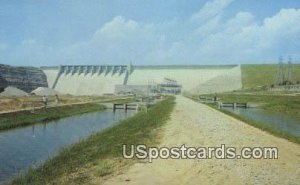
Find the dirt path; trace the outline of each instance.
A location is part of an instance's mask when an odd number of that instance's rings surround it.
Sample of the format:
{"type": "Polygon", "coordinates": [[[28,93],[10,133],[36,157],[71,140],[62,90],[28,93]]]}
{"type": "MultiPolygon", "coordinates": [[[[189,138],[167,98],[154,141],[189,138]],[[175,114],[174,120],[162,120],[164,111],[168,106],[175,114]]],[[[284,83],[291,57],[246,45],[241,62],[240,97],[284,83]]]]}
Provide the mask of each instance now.
{"type": "Polygon", "coordinates": [[[138,163],[134,165],[127,171],[120,175],[108,179],[104,184],[132,184],[136,185],[159,184],[237,184],[300,184],[300,145],[295,144],[283,139],[278,138],[246,124],[201,104],[192,101],[179,95],[177,98],[177,104],[171,118],[165,126],[161,146],[168,146],[168,147],[185,145],[198,147],[207,146],[214,146],[218,147],[222,144],[229,146],[240,148],[247,146],[253,147],[256,146],[264,147],[271,146],[278,147],[279,153],[279,159],[275,160],[267,159],[252,159],[248,160],[242,159],[229,159],[225,160],[217,159],[180,159],[182,160],[170,159],[166,160],[158,159],[151,163],[138,163]]]}

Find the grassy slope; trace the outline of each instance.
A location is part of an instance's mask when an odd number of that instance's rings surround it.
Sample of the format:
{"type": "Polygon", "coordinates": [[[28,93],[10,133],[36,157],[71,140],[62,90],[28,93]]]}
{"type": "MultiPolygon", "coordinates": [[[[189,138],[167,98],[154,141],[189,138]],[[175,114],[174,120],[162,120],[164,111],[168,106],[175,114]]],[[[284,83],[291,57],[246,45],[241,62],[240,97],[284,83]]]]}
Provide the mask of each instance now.
{"type": "MultiPolygon", "coordinates": [[[[258,121],[256,121],[252,119],[238,115],[224,109],[218,109],[217,106],[210,104],[207,105],[217,110],[235,118],[244,122],[248,124],[258,128],[276,136],[284,138],[296,143],[300,143],[300,137],[296,137],[287,133],[258,121]]],[[[261,101],[261,99],[259,99],[264,97],[246,96],[244,98],[240,98],[241,101],[238,102],[249,102],[249,100],[254,100],[254,101],[258,100],[261,101]]],[[[238,97],[235,96],[237,95],[225,95],[228,97],[224,97],[223,95],[223,98],[229,102],[235,102],[235,101],[238,97]]],[[[196,99],[198,98],[194,96],[190,98],[196,101],[199,101],[196,99]]],[[[300,97],[298,97],[298,105],[300,101],[300,97]]],[[[296,107],[295,112],[300,109],[296,107]]],[[[265,98],[265,100],[267,99],[269,98],[265,98]]]]}
{"type": "MultiPolygon", "coordinates": [[[[243,88],[247,89],[250,88],[254,88],[258,86],[270,85],[276,83],[277,77],[277,71],[278,65],[274,64],[265,64],[259,65],[249,64],[247,65],[241,65],[242,75],[242,80],[243,88]]],[[[293,78],[294,81],[300,81],[300,64],[293,64],[294,67],[293,78]]]]}
{"type": "MultiPolygon", "coordinates": [[[[242,103],[248,102],[260,104],[265,104],[261,107],[269,111],[275,112],[287,115],[295,119],[300,121],[300,96],[285,96],[267,91],[253,92],[248,89],[254,89],[259,86],[269,86],[276,82],[278,65],[274,64],[266,64],[260,65],[251,64],[247,65],[241,65],[242,75],[242,81],[243,87],[247,91],[218,94],[217,95],[221,100],[223,102],[237,102],[242,103]],[[244,94],[242,93],[253,93],[251,94],[244,94]]],[[[291,140],[295,142],[300,143],[300,138],[296,138],[280,131],[274,128],[266,126],[266,125],[256,121],[237,115],[225,110],[219,110],[229,115],[245,122],[261,129],[269,132],[275,135],[291,140]]],[[[300,81],[300,64],[293,64],[293,81],[300,81]]],[[[198,95],[191,95],[191,97],[197,101],[198,95]]],[[[216,95],[205,95],[212,97],[216,95]]]]}
{"type": "Polygon", "coordinates": [[[288,115],[293,118],[299,120],[299,124],[300,122],[300,96],[292,96],[272,95],[273,96],[267,95],[246,95],[226,94],[219,94],[218,97],[220,97],[222,102],[235,102],[244,103],[249,102],[256,103],[260,103],[264,104],[262,107],[263,109],[268,110],[273,112],[277,112],[283,114],[288,115]]]}
{"type": "Polygon", "coordinates": [[[34,112],[36,113],[32,113],[29,111],[24,111],[16,112],[12,113],[0,114],[0,130],[3,130],[33,124],[40,122],[43,122],[62,118],[74,115],[79,114],[95,111],[103,110],[104,106],[99,104],[95,104],[89,103],[87,104],[67,105],[65,106],[53,107],[45,109],[39,109],[34,112]]]}
{"type": "Polygon", "coordinates": [[[213,108],[226,114],[244,122],[248,124],[258,128],[267,132],[273,135],[284,138],[296,143],[300,143],[300,137],[296,137],[280,130],[275,128],[271,126],[269,126],[263,123],[238,115],[226,110],[222,109],[218,109],[214,106],[210,106],[213,108]]]}
{"type": "Polygon", "coordinates": [[[83,184],[90,180],[91,176],[103,176],[109,174],[117,168],[119,164],[125,161],[122,157],[122,144],[140,144],[142,143],[150,145],[157,143],[157,138],[158,134],[157,129],[165,123],[169,116],[175,104],[174,101],[174,97],[171,97],[166,100],[155,105],[147,110],[149,112],[140,112],[134,116],[126,120],[122,121],[118,124],[102,132],[97,133],[82,141],[62,151],[54,158],[46,162],[41,166],[34,170],[29,170],[26,174],[16,178],[12,182],[12,184],[56,184],[83,184]]]}

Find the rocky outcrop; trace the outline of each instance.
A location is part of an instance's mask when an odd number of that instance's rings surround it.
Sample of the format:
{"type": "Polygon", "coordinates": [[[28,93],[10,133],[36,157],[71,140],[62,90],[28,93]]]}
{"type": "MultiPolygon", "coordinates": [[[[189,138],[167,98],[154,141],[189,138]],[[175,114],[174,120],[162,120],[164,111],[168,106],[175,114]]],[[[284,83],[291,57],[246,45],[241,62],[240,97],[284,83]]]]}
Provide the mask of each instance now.
{"type": "Polygon", "coordinates": [[[48,87],[46,76],[43,71],[38,68],[32,67],[17,67],[6,65],[0,64],[0,90],[8,86],[12,86],[22,90],[29,93],[30,92],[38,87],[48,87]]]}
{"type": "Polygon", "coordinates": [[[0,93],[4,91],[4,90],[8,85],[7,81],[3,78],[0,76],[0,93]]]}

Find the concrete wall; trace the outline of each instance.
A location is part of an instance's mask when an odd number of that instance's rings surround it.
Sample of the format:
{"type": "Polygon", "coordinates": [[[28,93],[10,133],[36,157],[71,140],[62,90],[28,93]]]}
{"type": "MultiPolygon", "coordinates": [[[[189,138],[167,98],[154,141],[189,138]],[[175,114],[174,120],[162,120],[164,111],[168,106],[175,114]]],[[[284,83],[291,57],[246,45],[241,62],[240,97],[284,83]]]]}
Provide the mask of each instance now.
{"type": "Polygon", "coordinates": [[[200,94],[229,91],[242,88],[241,77],[241,71],[240,66],[234,65],[236,66],[64,66],[53,68],[50,67],[42,68],[47,77],[49,87],[53,86],[55,90],[65,94],[82,95],[100,95],[108,93],[115,93],[115,85],[146,86],[144,85],[158,84],[163,82],[165,78],[176,80],[181,86],[182,84],[183,91],[187,91],[200,94]]]}
{"type": "Polygon", "coordinates": [[[183,91],[188,91],[190,92],[204,94],[204,93],[229,91],[242,88],[241,77],[241,71],[240,66],[235,66],[227,67],[229,66],[222,67],[218,66],[214,68],[215,67],[202,67],[196,66],[189,68],[185,67],[181,69],[180,67],[173,67],[160,69],[142,68],[134,68],[131,74],[128,79],[128,85],[139,85],[157,83],[162,83],[164,80],[164,78],[169,78],[177,81],[182,87],[183,91]]]}
{"type": "Polygon", "coordinates": [[[215,76],[211,75],[211,78],[203,83],[201,83],[196,86],[190,90],[190,92],[200,94],[216,93],[221,92],[226,92],[234,90],[241,89],[242,87],[241,75],[241,71],[240,66],[238,66],[231,69],[229,69],[220,74],[215,76]]]}
{"type": "Polygon", "coordinates": [[[117,85],[116,84],[114,93],[117,94],[122,93],[120,94],[125,93],[130,93],[135,92],[137,94],[147,94],[149,91],[149,86],[147,85],[117,85]]]}
{"type": "Polygon", "coordinates": [[[99,75],[94,74],[96,75],[86,74],[88,75],[80,74],[81,75],[75,74],[74,75],[68,74],[62,74],[59,79],[55,88],[58,91],[65,94],[82,95],[100,95],[110,93],[114,93],[114,89],[116,84],[122,84],[125,77],[124,73],[120,75],[118,74],[111,75],[113,74],[103,75],[105,74],[99,75]]]}
{"type": "Polygon", "coordinates": [[[43,71],[46,75],[47,77],[48,87],[52,88],[56,78],[58,76],[59,72],[59,68],[57,67],[55,68],[43,69],[43,71]]]}

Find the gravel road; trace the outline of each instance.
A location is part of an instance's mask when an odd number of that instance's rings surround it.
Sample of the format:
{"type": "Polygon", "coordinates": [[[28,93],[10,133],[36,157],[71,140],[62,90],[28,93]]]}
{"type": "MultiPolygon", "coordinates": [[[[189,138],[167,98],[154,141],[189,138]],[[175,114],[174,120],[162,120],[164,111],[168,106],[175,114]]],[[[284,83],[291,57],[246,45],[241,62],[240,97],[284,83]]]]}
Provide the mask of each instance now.
{"type": "Polygon", "coordinates": [[[300,184],[300,145],[288,141],[269,134],[226,115],[204,105],[178,95],[176,99],[177,104],[172,114],[171,118],[164,127],[160,146],[180,146],[184,144],[188,146],[203,147],[207,146],[218,147],[222,144],[240,149],[247,146],[252,147],[278,147],[279,155],[279,159],[166,159],[168,160],[160,159],[154,160],[153,163],[137,163],[129,168],[128,170],[105,181],[105,184],[132,184],[136,185],[161,184],[239,184],[300,184]]]}

